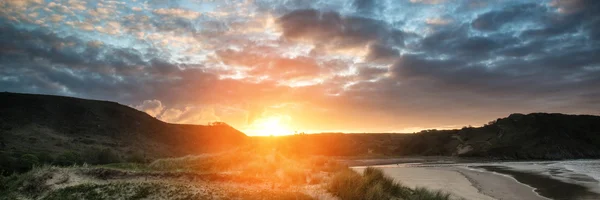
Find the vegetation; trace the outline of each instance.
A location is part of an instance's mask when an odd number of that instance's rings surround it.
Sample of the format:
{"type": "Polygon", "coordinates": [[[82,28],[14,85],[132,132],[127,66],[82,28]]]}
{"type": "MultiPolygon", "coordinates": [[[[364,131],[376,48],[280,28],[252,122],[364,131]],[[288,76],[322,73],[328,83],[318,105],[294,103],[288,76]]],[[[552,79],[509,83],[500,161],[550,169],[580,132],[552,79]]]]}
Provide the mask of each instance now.
{"type": "Polygon", "coordinates": [[[0,152],[0,174],[4,175],[8,175],[15,172],[20,173],[26,172],[30,170],[35,166],[46,165],[64,166],[81,165],[85,163],[97,165],[101,165],[113,163],[134,162],[141,163],[139,158],[131,157],[124,159],[120,155],[109,149],[97,149],[93,148],[85,151],[81,154],[71,151],[64,152],[54,157],[46,153],[33,153],[21,152],[23,153],[16,152],[10,153],[4,152],[0,152]]]}
{"type": "Polygon", "coordinates": [[[329,191],[343,200],[369,200],[392,199],[421,200],[446,200],[450,199],[450,194],[439,191],[432,191],[422,188],[412,189],[404,186],[390,178],[385,176],[381,170],[376,168],[367,167],[361,175],[354,171],[349,169],[341,170],[334,175],[328,186],[329,191]]]}
{"type": "Polygon", "coordinates": [[[207,126],[197,125],[182,125],[165,123],[145,113],[124,105],[112,102],[89,100],[67,97],[0,92],[0,159],[0,172],[8,173],[28,171],[34,165],[49,164],[63,166],[86,163],[91,164],[103,164],[127,161],[144,163],[158,158],[183,156],[191,154],[212,153],[225,150],[245,144],[247,138],[244,134],[224,123],[214,123],[207,126]]]}
{"type": "Polygon", "coordinates": [[[154,198],[187,199],[271,199],[312,199],[322,195],[332,194],[343,200],[362,199],[387,199],[426,200],[451,199],[447,193],[419,188],[408,188],[384,175],[380,169],[368,168],[360,174],[333,160],[336,156],[396,156],[409,155],[481,157],[507,159],[537,159],[600,158],[600,117],[596,116],[535,113],[526,115],[516,114],[489,122],[481,127],[466,127],[455,130],[427,130],[413,134],[305,134],[281,137],[266,137],[248,138],[242,133],[223,123],[215,123],[205,126],[167,124],[137,110],[114,103],[53,96],[0,93],[0,199],[150,199],[154,198]]]}
{"type": "MultiPolygon", "coordinates": [[[[449,130],[426,130],[412,134],[343,134],[339,133],[307,134],[273,138],[273,140],[278,140],[280,150],[306,155],[343,156],[348,157],[374,157],[413,156],[450,156],[516,160],[517,159],[547,159],[551,160],[562,159],[593,158],[600,158],[600,116],[533,113],[528,115],[518,114],[513,114],[508,117],[491,121],[480,127],[467,126],[461,129],[449,130]],[[305,150],[299,153],[297,149],[305,150]]],[[[254,140],[267,140],[267,138],[257,138],[254,140]]]]}
{"type": "Polygon", "coordinates": [[[151,163],[116,163],[101,165],[77,165],[65,167],[37,166],[25,173],[2,177],[0,181],[0,199],[129,199],[274,199],[313,199],[333,195],[343,199],[429,199],[433,200],[444,199],[444,194],[421,189],[415,190],[405,187],[385,176],[380,170],[368,167],[362,175],[326,157],[308,157],[289,155],[273,150],[272,146],[264,146],[250,146],[227,152],[175,158],[158,159],[151,163]]]}

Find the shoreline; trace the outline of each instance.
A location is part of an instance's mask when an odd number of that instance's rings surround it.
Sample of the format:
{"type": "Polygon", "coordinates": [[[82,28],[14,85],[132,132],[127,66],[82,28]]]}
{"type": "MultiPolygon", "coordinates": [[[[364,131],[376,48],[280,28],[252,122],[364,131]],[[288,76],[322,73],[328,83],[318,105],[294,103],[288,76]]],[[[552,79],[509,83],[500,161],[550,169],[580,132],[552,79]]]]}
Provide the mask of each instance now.
{"type": "Polygon", "coordinates": [[[520,199],[543,200],[549,200],[551,199],[540,195],[535,191],[536,188],[530,186],[522,183],[508,175],[486,171],[479,171],[467,168],[469,167],[462,168],[457,167],[452,169],[460,173],[468,179],[475,188],[477,188],[479,192],[495,199],[520,199]]]}
{"type": "MultiPolygon", "coordinates": [[[[466,199],[488,199],[492,200],[517,199],[545,200],[552,199],[576,199],[583,200],[600,199],[600,195],[587,185],[567,180],[563,180],[556,177],[540,173],[549,168],[539,167],[539,171],[533,171],[515,168],[515,162],[452,162],[452,159],[435,160],[431,158],[406,158],[402,159],[372,159],[353,163],[368,164],[350,167],[360,172],[367,166],[381,168],[385,174],[411,188],[422,187],[449,192],[455,197],[466,199]]],[[[546,162],[526,161],[520,163],[548,164],[546,162]]]]}
{"type": "Polygon", "coordinates": [[[539,174],[521,171],[513,170],[507,167],[501,166],[475,166],[472,168],[480,168],[488,171],[507,175],[513,177],[517,181],[534,189],[533,191],[542,196],[552,199],[570,199],[591,200],[600,199],[600,194],[595,193],[590,191],[590,189],[581,185],[569,183],[548,177],[539,174]]]}

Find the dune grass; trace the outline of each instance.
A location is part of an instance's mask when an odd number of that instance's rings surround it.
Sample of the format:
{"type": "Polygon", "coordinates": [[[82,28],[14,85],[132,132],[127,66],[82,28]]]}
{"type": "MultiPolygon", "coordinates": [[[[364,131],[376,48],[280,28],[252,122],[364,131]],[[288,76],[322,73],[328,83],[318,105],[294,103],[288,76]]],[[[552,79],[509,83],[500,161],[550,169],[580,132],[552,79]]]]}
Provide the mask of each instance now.
{"type": "Polygon", "coordinates": [[[54,167],[50,166],[37,167],[26,173],[0,178],[0,200],[9,199],[45,199],[49,200],[64,199],[184,199],[282,199],[308,200],[313,198],[306,193],[306,188],[313,188],[337,197],[342,200],[378,200],[393,199],[416,200],[449,200],[451,195],[438,191],[432,191],[422,188],[411,189],[384,175],[380,169],[368,167],[362,175],[327,157],[307,157],[284,155],[276,151],[246,150],[244,151],[234,151],[222,153],[160,159],[148,164],[123,163],[93,166],[54,167]]]}
{"type": "Polygon", "coordinates": [[[418,200],[447,200],[451,199],[449,194],[439,191],[433,191],[422,188],[411,189],[393,180],[392,178],[385,176],[381,170],[373,167],[367,167],[364,171],[362,175],[350,169],[341,170],[334,175],[328,186],[328,191],[343,200],[370,200],[393,199],[418,200]]]}

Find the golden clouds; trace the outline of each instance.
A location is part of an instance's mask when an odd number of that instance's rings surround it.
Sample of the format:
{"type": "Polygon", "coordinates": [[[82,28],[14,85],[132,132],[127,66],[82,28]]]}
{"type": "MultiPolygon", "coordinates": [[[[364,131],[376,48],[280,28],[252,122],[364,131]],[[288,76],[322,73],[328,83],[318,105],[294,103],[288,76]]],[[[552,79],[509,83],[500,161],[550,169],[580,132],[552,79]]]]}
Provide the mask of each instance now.
{"type": "Polygon", "coordinates": [[[191,20],[192,19],[198,18],[201,14],[201,13],[189,10],[182,9],[176,8],[159,8],[161,9],[157,9],[153,10],[153,13],[159,15],[164,15],[174,17],[179,17],[189,19],[191,20]]]}

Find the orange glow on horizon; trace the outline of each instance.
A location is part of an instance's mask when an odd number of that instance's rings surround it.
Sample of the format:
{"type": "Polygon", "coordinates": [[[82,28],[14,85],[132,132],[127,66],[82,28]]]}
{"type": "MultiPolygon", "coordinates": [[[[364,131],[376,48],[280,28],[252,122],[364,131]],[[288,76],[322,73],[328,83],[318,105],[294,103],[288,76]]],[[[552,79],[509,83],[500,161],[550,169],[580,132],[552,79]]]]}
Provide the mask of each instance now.
{"type": "Polygon", "coordinates": [[[268,117],[263,117],[256,120],[247,128],[244,132],[252,136],[277,136],[290,135],[294,133],[287,122],[286,116],[266,116],[268,117]]]}

